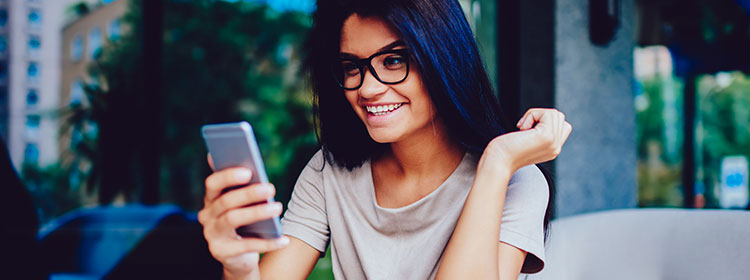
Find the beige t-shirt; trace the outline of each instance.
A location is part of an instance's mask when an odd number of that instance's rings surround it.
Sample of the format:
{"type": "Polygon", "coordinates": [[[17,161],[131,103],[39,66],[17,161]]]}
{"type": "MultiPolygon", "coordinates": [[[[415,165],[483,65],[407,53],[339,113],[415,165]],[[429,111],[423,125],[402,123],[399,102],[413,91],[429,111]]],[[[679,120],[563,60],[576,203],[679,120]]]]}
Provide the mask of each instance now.
{"type": "MultiPolygon", "coordinates": [[[[412,204],[399,208],[383,208],[376,204],[370,162],[365,162],[362,166],[351,171],[328,163],[323,164],[323,154],[319,151],[313,157],[302,172],[296,184],[287,210],[281,222],[284,233],[299,239],[321,252],[325,251],[330,241],[334,276],[339,279],[433,279],[444,250],[454,229],[473,182],[478,160],[478,156],[467,153],[456,169],[436,190],[412,204]]],[[[501,225],[500,241],[528,252],[522,271],[527,274],[540,271],[544,264],[544,244],[543,219],[549,195],[547,183],[539,169],[532,165],[521,168],[513,175],[509,183],[501,225]]]]}

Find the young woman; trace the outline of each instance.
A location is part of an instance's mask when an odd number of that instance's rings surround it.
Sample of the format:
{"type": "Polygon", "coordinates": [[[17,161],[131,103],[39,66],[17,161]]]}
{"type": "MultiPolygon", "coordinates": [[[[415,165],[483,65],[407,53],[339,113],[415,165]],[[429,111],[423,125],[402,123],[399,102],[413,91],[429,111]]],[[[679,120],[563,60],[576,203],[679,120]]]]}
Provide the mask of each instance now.
{"type": "Polygon", "coordinates": [[[220,195],[222,188],[248,183],[252,173],[240,168],[217,171],[206,179],[205,207],[199,214],[211,252],[223,265],[225,279],[303,279],[309,274],[317,260],[329,245],[332,252],[334,276],[346,279],[516,279],[520,272],[533,273],[543,268],[545,231],[549,218],[549,185],[535,164],[555,159],[571,130],[562,113],[553,109],[530,109],[517,124],[519,131],[509,132],[501,124],[501,114],[468,24],[456,0],[413,0],[349,1],[319,1],[309,42],[308,66],[315,95],[315,110],[322,150],[315,155],[299,177],[282,224],[285,236],[276,240],[237,238],[234,228],[280,215],[281,204],[246,206],[274,195],[273,185],[253,185],[220,195]]]}

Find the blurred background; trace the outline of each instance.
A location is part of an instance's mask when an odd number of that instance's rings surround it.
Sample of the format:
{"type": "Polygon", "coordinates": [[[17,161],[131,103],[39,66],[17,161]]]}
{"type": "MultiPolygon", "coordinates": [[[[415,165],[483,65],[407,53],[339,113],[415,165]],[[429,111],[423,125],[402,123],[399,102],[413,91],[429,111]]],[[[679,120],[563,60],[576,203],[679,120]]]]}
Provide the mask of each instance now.
{"type": "MultiPolygon", "coordinates": [[[[2,189],[19,188],[25,196],[5,197],[4,209],[14,214],[31,208],[26,226],[34,229],[37,254],[49,256],[45,271],[60,279],[136,277],[129,271],[168,259],[177,267],[191,266],[196,272],[211,276],[220,271],[207,253],[194,213],[202,207],[203,180],[210,172],[199,130],[202,124],[246,120],[253,124],[270,180],[278,187],[277,200],[287,203],[299,172],[318,148],[312,124],[311,95],[301,64],[303,45],[315,6],[315,0],[0,0],[0,133],[21,182],[15,185],[11,175],[2,179],[2,189]],[[181,243],[162,242],[188,231],[181,243]]],[[[748,157],[750,150],[750,51],[750,1],[746,0],[495,0],[460,0],[477,40],[508,119],[517,120],[528,107],[555,107],[564,112],[575,129],[558,160],[547,164],[556,182],[556,218],[611,209],[647,207],[748,209],[748,157]]],[[[331,279],[329,257],[321,260],[310,278],[331,279]]],[[[14,232],[12,223],[5,232],[14,232]]]]}

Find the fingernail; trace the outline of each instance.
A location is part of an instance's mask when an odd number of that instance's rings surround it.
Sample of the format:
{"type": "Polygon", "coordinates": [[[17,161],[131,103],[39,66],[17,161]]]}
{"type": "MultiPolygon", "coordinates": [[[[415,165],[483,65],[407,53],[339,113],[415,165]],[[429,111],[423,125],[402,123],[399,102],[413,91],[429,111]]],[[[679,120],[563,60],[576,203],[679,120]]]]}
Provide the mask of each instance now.
{"type": "Polygon", "coordinates": [[[250,180],[251,174],[251,172],[247,169],[239,169],[241,170],[237,170],[234,174],[235,178],[240,181],[246,181],[250,180]]]}
{"type": "Polygon", "coordinates": [[[282,238],[277,239],[277,241],[276,241],[278,245],[283,246],[289,244],[290,241],[288,237],[284,236],[280,237],[282,238]]]}
{"type": "Polygon", "coordinates": [[[282,207],[280,203],[276,202],[272,203],[271,203],[267,205],[266,206],[266,210],[271,213],[274,213],[281,210],[282,207]]]}

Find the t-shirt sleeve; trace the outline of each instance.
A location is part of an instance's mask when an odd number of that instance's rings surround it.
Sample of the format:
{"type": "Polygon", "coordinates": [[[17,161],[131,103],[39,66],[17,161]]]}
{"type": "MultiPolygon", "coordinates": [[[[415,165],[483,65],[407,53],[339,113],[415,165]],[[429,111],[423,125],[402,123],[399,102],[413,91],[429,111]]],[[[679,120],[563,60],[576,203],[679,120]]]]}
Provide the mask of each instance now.
{"type": "Polygon", "coordinates": [[[322,171],[325,165],[322,152],[318,151],[308,163],[301,173],[293,189],[292,196],[287,208],[286,212],[281,220],[282,229],[285,234],[301,240],[322,253],[326,250],[329,240],[329,231],[328,222],[325,204],[325,196],[323,184],[323,176],[322,171]]]}
{"type": "Polygon", "coordinates": [[[541,271],[544,266],[545,259],[544,252],[544,218],[549,198],[549,188],[544,176],[537,166],[529,165],[520,169],[511,177],[506,195],[499,240],[505,243],[528,252],[521,271],[523,273],[535,273],[541,271]]]}

